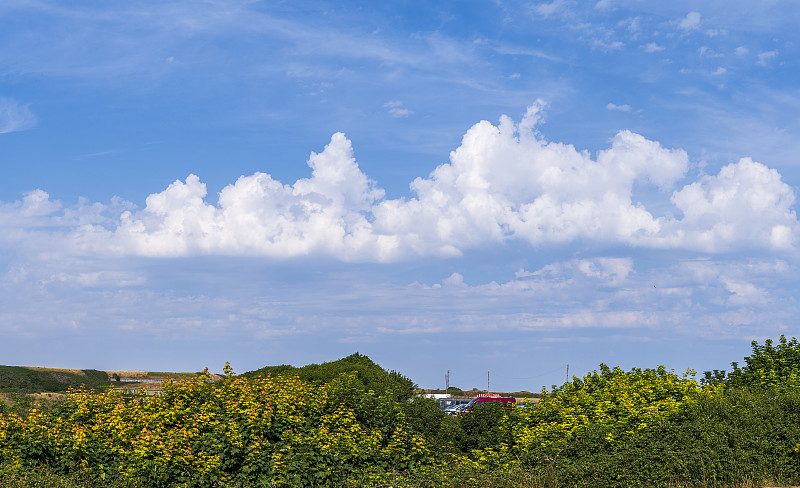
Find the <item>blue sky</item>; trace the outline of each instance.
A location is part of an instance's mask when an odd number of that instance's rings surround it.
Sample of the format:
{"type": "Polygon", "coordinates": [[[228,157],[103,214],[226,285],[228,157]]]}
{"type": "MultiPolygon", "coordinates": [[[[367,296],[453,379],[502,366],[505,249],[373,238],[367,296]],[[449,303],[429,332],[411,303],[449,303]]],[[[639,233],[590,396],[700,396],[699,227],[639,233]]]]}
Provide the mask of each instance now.
{"type": "Polygon", "coordinates": [[[10,0],[0,10],[0,363],[105,369],[218,370],[228,360],[240,373],[269,364],[322,362],[359,352],[427,387],[441,386],[448,369],[453,386],[484,387],[489,370],[493,389],[532,390],[564,381],[567,363],[576,375],[607,365],[706,369],[725,368],[748,353],[750,340],[796,334],[798,257],[796,202],[800,174],[799,6],[794,2],[679,1],[660,4],[630,0],[527,2],[375,2],[140,1],[114,7],[79,1],[10,0]]]}

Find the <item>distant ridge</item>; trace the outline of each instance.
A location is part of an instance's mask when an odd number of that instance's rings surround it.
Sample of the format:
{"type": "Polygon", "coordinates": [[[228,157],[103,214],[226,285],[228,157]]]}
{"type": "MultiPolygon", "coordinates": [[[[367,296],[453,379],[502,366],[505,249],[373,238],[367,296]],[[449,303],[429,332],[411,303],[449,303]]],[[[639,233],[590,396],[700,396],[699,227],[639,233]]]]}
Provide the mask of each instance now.
{"type": "MultiPolygon", "coordinates": [[[[54,368],[31,366],[8,366],[0,365],[0,391],[35,392],[64,392],[71,388],[76,388],[82,386],[95,389],[117,384],[117,379],[126,379],[132,382],[136,380],[161,380],[171,378],[177,379],[193,377],[199,373],[185,372],[114,371],[108,371],[88,369],[54,368]]],[[[220,375],[212,374],[212,380],[220,379],[220,375]]]]}
{"type": "Polygon", "coordinates": [[[109,377],[105,371],[86,369],[82,370],[76,369],[31,367],[21,366],[0,366],[0,390],[6,390],[28,392],[61,392],[84,385],[90,388],[98,388],[108,385],[109,377]]]}

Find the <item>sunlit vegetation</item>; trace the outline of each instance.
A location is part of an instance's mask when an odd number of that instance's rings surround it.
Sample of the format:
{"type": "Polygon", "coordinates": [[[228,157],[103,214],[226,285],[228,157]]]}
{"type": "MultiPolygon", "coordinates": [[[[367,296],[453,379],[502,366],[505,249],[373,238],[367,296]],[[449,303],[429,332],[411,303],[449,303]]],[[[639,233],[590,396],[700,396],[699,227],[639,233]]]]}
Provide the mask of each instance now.
{"type": "Polygon", "coordinates": [[[212,383],[207,373],[182,381],[165,381],[163,395],[126,397],[114,390],[73,389],[65,400],[47,407],[34,402],[13,408],[0,405],[0,485],[18,487],[104,486],[205,487],[298,486],[372,486],[376,487],[471,486],[491,487],[774,486],[797,484],[800,479],[800,394],[796,384],[800,367],[800,344],[782,337],[777,345],[752,343],[753,353],[730,372],[708,372],[700,383],[691,371],[679,374],[664,368],[623,370],[606,366],[543,393],[537,406],[507,410],[495,403],[456,417],[443,416],[434,401],[418,398],[407,399],[411,382],[397,373],[387,373],[362,355],[300,371],[286,367],[238,376],[226,365],[224,379],[212,383]],[[359,366],[349,372],[343,361],[359,366]]]}

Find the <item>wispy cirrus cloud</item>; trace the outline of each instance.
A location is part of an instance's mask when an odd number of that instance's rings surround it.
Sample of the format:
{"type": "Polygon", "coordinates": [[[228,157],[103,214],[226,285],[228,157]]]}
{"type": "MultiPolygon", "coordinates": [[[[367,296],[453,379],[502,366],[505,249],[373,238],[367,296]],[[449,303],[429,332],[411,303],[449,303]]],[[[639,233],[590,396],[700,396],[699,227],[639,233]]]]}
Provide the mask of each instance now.
{"type": "Polygon", "coordinates": [[[626,104],[619,105],[609,102],[606,106],[606,110],[616,111],[629,112],[633,109],[630,105],[626,104]]]}
{"type": "Polygon", "coordinates": [[[770,51],[761,52],[757,55],[758,59],[757,64],[762,66],[766,66],[770,60],[777,58],[778,54],[778,50],[772,50],[770,51]]]}
{"type": "MultiPolygon", "coordinates": [[[[745,352],[747,341],[791,333],[798,310],[792,290],[796,267],[777,259],[686,260],[654,266],[636,259],[603,256],[564,260],[518,270],[517,275],[491,281],[474,279],[469,262],[457,262],[456,271],[419,281],[392,279],[375,264],[359,270],[297,265],[286,268],[273,262],[252,259],[126,260],[37,260],[0,270],[0,345],[7,362],[108,367],[104,365],[169,365],[169,370],[231,362],[244,371],[259,368],[266,362],[301,364],[347,355],[358,349],[384,364],[387,350],[403,346],[402,365],[416,381],[434,385],[444,364],[423,362],[445,346],[458,347],[460,354],[480,358],[499,353],[512,367],[491,366],[494,383],[519,384],[520,371],[532,370],[531,347],[546,347],[535,355],[541,367],[568,362],[577,370],[590,370],[602,361],[649,367],[659,364],[706,369],[725,367],[731,355],[713,356],[707,352],[734,342],[745,352]],[[652,342],[654,353],[638,359],[622,354],[652,342]],[[94,350],[109,352],[87,356],[79,344],[91,339],[94,350]],[[678,358],[687,343],[701,342],[702,354],[692,351],[678,358]],[[191,359],[174,354],[179,344],[192,346],[191,359]],[[576,353],[576,343],[588,345],[576,353]]],[[[472,368],[476,382],[487,375],[484,362],[458,371],[463,379],[472,368]]]]}
{"type": "MultiPolygon", "coordinates": [[[[468,42],[430,34],[400,38],[372,33],[368,30],[348,29],[331,22],[328,16],[293,16],[291,10],[278,12],[256,7],[253,2],[243,1],[195,4],[191,2],[150,2],[109,10],[77,7],[44,0],[34,7],[21,3],[14,8],[19,11],[34,10],[40,21],[29,28],[44,40],[63,32],[70,41],[32,46],[26,44],[27,34],[11,30],[7,35],[7,45],[19,48],[20,55],[9,55],[0,60],[0,69],[9,72],[37,73],[107,80],[125,75],[163,76],[175,59],[184,59],[182,70],[199,65],[222,64],[239,75],[260,76],[271,60],[282,59],[295,63],[300,58],[321,63],[326,59],[368,60],[389,67],[401,67],[427,70],[477,61],[468,42]],[[237,38],[243,35],[250,36],[270,45],[269,55],[260,62],[235,64],[219,45],[220,40],[237,38]],[[81,25],[80,35],[74,32],[74,25],[81,25]],[[97,37],[107,41],[98,45],[97,37]]],[[[354,20],[342,17],[343,23],[354,20]]]]}
{"type": "Polygon", "coordinates": [[[131,331],[145,338],[206,339],[222,336],[261,341],[296,335],[311,344],[321,336],[356,342],[386,341],[388,336],[408,334],[454,338],[463,335],[471,337],[526,332],[551,337],[583,331],[624,330],[644,338],[663,332],[689,337],[745,339],[788,329],[799,310],[790,290],[797,270],[794,265],[777,258],[725,259],[686,259],[654,266],[629,258],[599,256],[556,261],[536,268],[520,269],[511,277],[486,283],[465,278],[469,265],[459,262],[457,271],[429,281],[404,282],[378,273],[360,276],[357,281],[346,268],[319,275],[313,288],[284,274],[274,263],[250,260],[236,261],[190,260],[184,264],[163,261],[155,267],[142,260],[112,261],[94,258],[69,261],[46,259],[12,267],[0,274],[0,324],[5,324],[0,332],[10,333],[9,324],[16,324],[29,335],[41,337],[55,330],[75,330],[112,337],[131,331]]]}
{"type": "Polygon", "coordinates": [[[645,52],[650,53],[652,53],[664,51],[665,48],[662,46],[660,46],[654,42],[650,42],[652,43],[647,43],[644,47],[645,52]]]}
{"type": "Polygon", "coordinates": [[[414,112],[404,107],[402,101],[389,101],[385,103],[384,102],[383,107],[388,109],[389,114],[393,117],[399,118],[403,117],[407,117],[413,114],[414,112]]]}
{"type": "Polygon", "coordinates": [[[535,14],[545,17],[549,17],[559,15],[563,15],[567,13],[573,5],[572,0],[554,0],[549,3],[540,3],[533,6],[532,9],[535,14]]]}
{"type": "Polygon", "coordinates": [[[35,126],[37,119],[33,112],[27,104],[23,104],[12,98],[0,97],[0,134],[3,134],[28,130],[35,126]]]}

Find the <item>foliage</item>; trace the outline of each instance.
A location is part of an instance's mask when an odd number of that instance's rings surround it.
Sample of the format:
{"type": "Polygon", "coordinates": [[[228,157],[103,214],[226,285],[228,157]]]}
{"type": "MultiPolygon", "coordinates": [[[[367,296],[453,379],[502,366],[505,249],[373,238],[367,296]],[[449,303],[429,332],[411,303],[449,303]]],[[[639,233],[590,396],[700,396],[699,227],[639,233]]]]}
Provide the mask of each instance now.
{"type": "Polygon", "coordinates": [[[296,376],[303,380],[317,385],[327,383],[345,373],[355,373],[358,388],[365,392],[371,390],[380,395],[390,391],[397,401],[404,401],[409,399],[413,394],[415,386],[411,380],[395,371],[386,371],[367,357],[358,353],[349,356],[339,360],[320,364],[312,364],[297,368],[289,365],[269,366],[241,375],[248,378],[262,377],[267,375],[276,376],[296,376]]]}
{"type": "Polygon", "coordinates": [[[39,411],[48,411],[65,400],[67,397],[67,393],[45,392],[30,393],[10,392],[0,392],[0,413],[10,414],[13,413],[19,416],[26,417],[34,407],[39,411]]]}
{"type": "MultiPolygon", "coordinates": [[[[643,369],[635,368],[628,372],[601,364],[600,373],[596,371],[581,378],[576,378],[548,394],[544,392],[535,409],[518,409],[518,420],[514,426],[514,442],[520,452],[525,452],[536,446],[547,446],[555,443],[557,448],[569,441],[584,428],[591,426],[601,428],[613,427],[623,435],[631,435],[679,410],[682,404],[697,397],[700,392],[699,386],[691,377],[691,370],[681,377],[661,366],[655,369],[643,369]]],[[[608,443],[613,444],[615,440],[614,434],[609,431],[608,443]]]]}
{"type": "Polygon", "coordinates": [[[746,485],[763,486],[767,482],[780,485],[797,484],[800,465],[797,448],[800,437],[800,397],[795,391],[778,396],[757,391],[734,390],[723,393],[718,389],[714,393],[700,396],[696,401],[687,403],[664,419],[653,423],[633,435],[626,435],[621,427],[593,425],[584,429],[556,453],[545,448],[533,448],[529,454],[529,466],[539,470],[550,468],[562,486],[622,487],[637,486],[731,486],[746,485]],[[620,440],[607,442],[608,435],[620,440]]]}
{"type": "Polygon", "coordinates": [[[443,425],[451,418],[442,412],[437,401],[433,399],[420,397],[414,397],[411,401],[400,403],[405,416],[408,420],[409,426],[412,432],[425,438],[432,447],[440,448],[444,445],[448,444],[449,437],[443,430],[443,425]]]}
{"type": "MultiPolygon", "coordinates": [[[[422,466],[418,469],[411,471],[392,471],[366,470],[355,475],[336,487],[357,488],[419,488],[442,487],[520,488],[555,487],[552,476],[547,473],[532,472],[529,468],[519,465],[503,471],[486,471],[479,468],[476,463],[460,457],[449,457],[435,464],[422,466]]],[[[125,480],[94,480],[79,473],[61,475],[47,468],[38,468],[10,475],[0,475],[0,486],[7,488],[73,488],[78,486],[82,488],[131,488],[141,486],[125,480]]],[[[234,488],[235,484],[220,484],[221,487],[234,488]]]]}
{"type": "Polygon", "coordinates": [[[426,487],[430,486],[481,487],[743,487],[800,483],[800,389],[791,387],[797,341],[781,340],[779,345],[756,346],[745,367],[721,381],[698,386],[691,371],[680,376],[664,368],[624,370],[606,367],[543,393],[537,407],[507,410],[492,402],[456,417],[445,416],[433,400],[418,397],[410,401],[399,401],[393,389],[366,389],[363,377],[352,371],[317,384],[288,375],[237,377],[226,364],[224,380],[212,385],[208,373],[187,381],[165,381],[163,395],[123,398],[114,391],[73,390],[66,401],[45,412],[32,402],[0,409],[0,485],[16,487],[113,486],[194,487],[305,486],[426,487]]]}
{"type": "Polygon", "coordinates": [[[744,387],[768,389],[791,389],[800,387],[800,344],[794,336],[790,341],[782,334],[776,347],[770,338],[765,341],[764,345],[759,345],[757,341],[751,342],[752,354],[744,358],[745,366],[740,369],[737,362],[731,363],[733,370],[729,375],[723,370],[706,371],[704,380],[705,384],[723,384],[729,387],[744,387]]]}
{"type": "Polygon", "coordinates": [[[498,402],[487,402],[482,404],[476,404],[472,411],[457,417],[460,432],[454,440],[456,447],[461,451],[467,453],[477,450],[488,449],[504,445],[508,446],[512,443],[511,422],[508,411],[498,402]]]}
{"type": "Polygon", "coordinates": [[[0,485],[4,488],[74,488],[78,487],[85,488],[137,488],[134,484],[128,480],[123,479],[111,480],[94,480],[84,473],[76,472],[66,474],[57,472],[48,466],[40,466],[34,469],[19,470],[0,473],[0,485]]]}
{"type": "Polygon", "coordinates": [[[12,393],[5,393],[1,399],[0,397],[0,413],[4,413],[6,414],[13,413],[20,416],[27,416],[28,412],[34,407],[34,400],[32,396],[21,393],[14,392],[12,393]]]}
{"type": "Polygon", "coordinates": [[[243,486],[312,486],[342,482],[357,471],[375,466],[391,469],[409,469],[423,461],[429,454],[425,441],[408,430],[401,410],[396,402],[369,392],[359,398],[354,375],[343,375],[321,389],[294,377],[258,378],[251,381],[234,376],[228,368],[229,376],[219,385],[211,385],[205,376],[182,382],[164,381],[164,394],[150,397],[138,396],[128,403],[115,391],[96,392],[84,389],[72,391],[69,400],[48,413],[32,410],[26,418],[13,414],[0,416],[0,472],[9,473],[47,464],[60,473],[81,472],[95,479],[127,479],[140,486],[214,486],[218,484],[239,484],[243,486]],[[363,405],[360,412],[350,408],[356,404],[363,405]]]}

